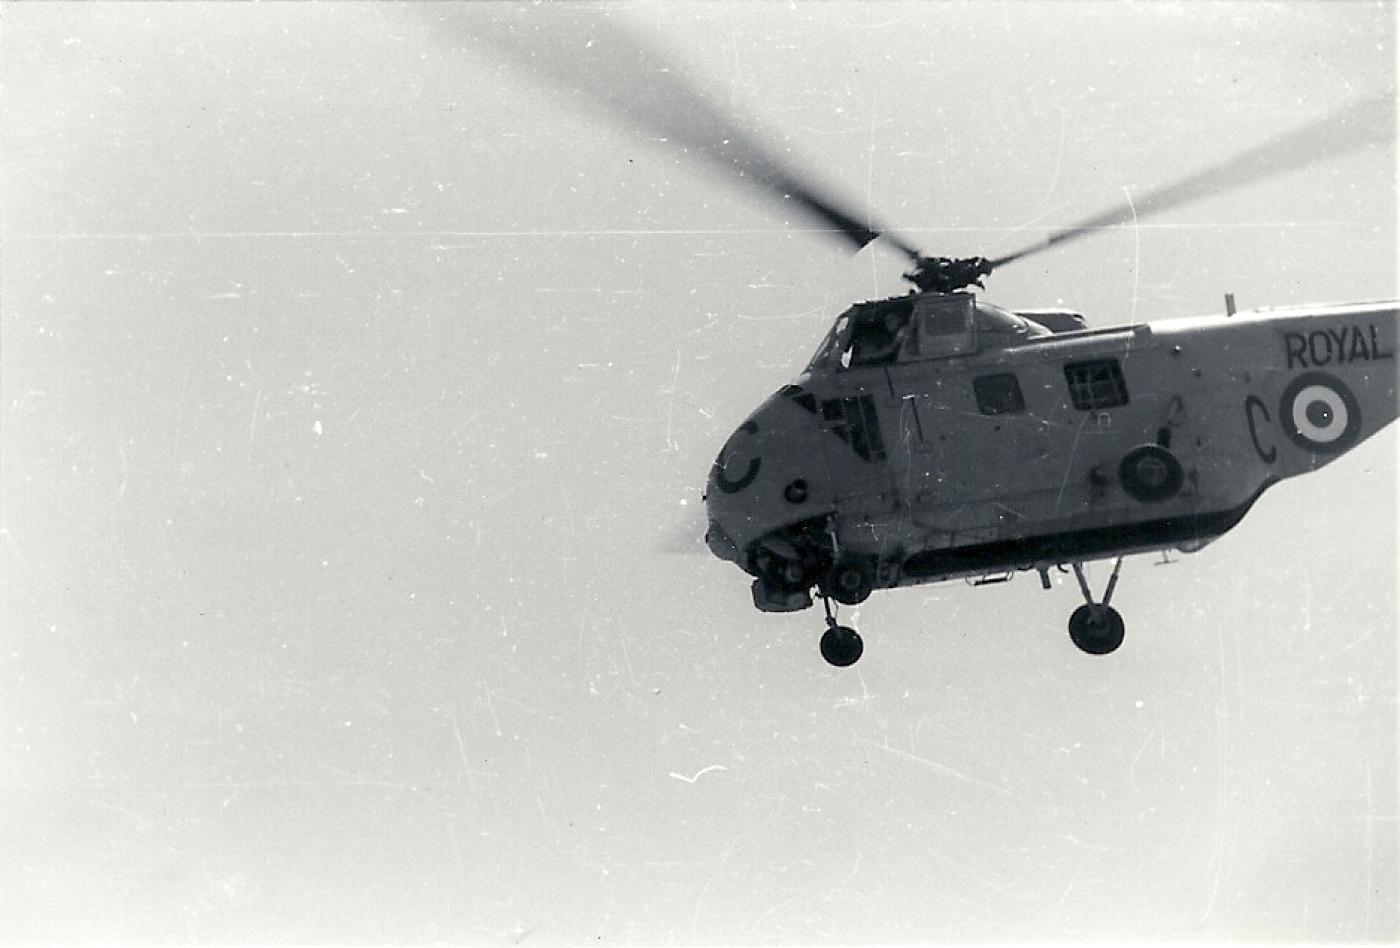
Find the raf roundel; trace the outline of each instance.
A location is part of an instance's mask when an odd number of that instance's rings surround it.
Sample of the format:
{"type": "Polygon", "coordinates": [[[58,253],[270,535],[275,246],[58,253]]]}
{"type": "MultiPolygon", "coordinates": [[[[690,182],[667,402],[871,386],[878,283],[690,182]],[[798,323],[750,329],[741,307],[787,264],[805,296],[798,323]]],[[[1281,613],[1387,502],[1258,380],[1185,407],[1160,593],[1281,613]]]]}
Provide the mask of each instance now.
{"type": "Polygon", "coordinates": [[[1279,417],[1285,432],[1294,443],[1308,452],[1316,454],[1337,454],[1352,446],[1361,428],[1361,414],[1358,402],[1348,387],[1336,377],[1320,372],[1309,372],[1298,376],[1287,386],[1280,400],[1279,417]]]}

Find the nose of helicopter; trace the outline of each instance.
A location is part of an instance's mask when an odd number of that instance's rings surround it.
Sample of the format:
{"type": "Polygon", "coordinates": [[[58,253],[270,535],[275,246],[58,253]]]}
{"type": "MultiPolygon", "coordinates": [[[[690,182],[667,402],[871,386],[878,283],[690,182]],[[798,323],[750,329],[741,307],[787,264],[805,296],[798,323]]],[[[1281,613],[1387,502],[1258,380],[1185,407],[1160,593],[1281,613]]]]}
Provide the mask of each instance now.
{"type": "Polygon", "coordinates": [[[705,542],[717,557],[743,565],[745,552],[754,541],[789,524],[825,514],[833,509],[832,490],[820,439],[821,431],[815,412],[801,405],[790,387],[768,399],[731,435],[710,469],[705,498],[709,523],[705,542]]]}

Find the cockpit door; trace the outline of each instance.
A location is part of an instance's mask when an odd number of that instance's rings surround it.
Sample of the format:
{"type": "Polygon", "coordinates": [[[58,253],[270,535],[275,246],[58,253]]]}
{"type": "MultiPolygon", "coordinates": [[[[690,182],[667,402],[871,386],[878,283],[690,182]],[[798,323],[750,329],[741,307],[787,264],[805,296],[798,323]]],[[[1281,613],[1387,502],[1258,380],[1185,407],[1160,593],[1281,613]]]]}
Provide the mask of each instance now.
{"type": "Polygon", "coordinates": [[[899,361],[922,361],[971,354],[977,350],[975,315],[975,298],[970,294],[930,294],[916,299],[914,303],[913,330],[907,337],[899,361]]]}

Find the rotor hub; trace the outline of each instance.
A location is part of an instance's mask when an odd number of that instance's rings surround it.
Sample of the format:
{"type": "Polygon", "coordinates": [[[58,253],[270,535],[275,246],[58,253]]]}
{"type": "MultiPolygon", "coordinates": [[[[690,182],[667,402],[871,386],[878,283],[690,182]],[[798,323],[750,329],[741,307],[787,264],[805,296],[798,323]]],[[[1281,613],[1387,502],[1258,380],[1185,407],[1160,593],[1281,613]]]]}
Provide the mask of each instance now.
{"type": "Polygon", "coordinates": [[[918,255],[912,270],[904,274],[904,278],[912,282],[923,292],[953,293],[970,286],[983,287],[981,278],[992,273],[993,265],[987,258],[979,256],[965,258],[935,257],[918,255]]]}

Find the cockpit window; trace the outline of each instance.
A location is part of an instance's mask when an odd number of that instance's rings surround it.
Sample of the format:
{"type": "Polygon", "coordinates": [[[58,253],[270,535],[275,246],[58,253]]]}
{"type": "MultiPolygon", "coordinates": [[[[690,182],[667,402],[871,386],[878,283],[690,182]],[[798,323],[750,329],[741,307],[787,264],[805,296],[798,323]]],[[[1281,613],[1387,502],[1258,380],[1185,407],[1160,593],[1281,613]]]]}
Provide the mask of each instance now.
{"type": "Polygon", "coordinates": [[[849,314],[843,314],[835,322],[825,337],[807,366],[807,371],[821,370],[830,368],[836,359],[836,352],[844,337],[850,320],[849,314]]]}
{"type": "Polygon", "coordinates": [[[870,308],[856,314],[850,349],[843,363],[850,367],[885,365],[893,363],[898,356],[909,328],[912,308],[905,300],[870,308]]]}
{"type": "Polygon", "coordinates": [[[808,365],[809,371],[889,365],[899,361],[926,360],[967,354],[977,351],[977,332],[984,332],[1022,339],[1032,337],[1026,321],[1000,308],[979,303],[969,294],[911,294],[910,296],[858,304],[839,317],[808,365]]]}
{"type": "Polygon", "coordinates": [[[936,336],[962,332],[966,328],[963,314],[957,310],[937,309],[925,314],[923,322],[923,331],[926,336],[936,336]]]}
{"type": "Polygon", "coordinates": [[[838,318],[807,367],[809,371],[837,368],[853,368],[891,364],[897,359],[911,326],[912,303],[907,299],[895,299],[875,303],[859,304],[838,318]]]}
{"type": "Polygon", "coordinates": [[[915,308],[917,331],[906,350],[906,358],[917,359],[945,358],[950,356],[967,354],[976,350],[973,297],[963,294],[920,297],[915,308]]]}

